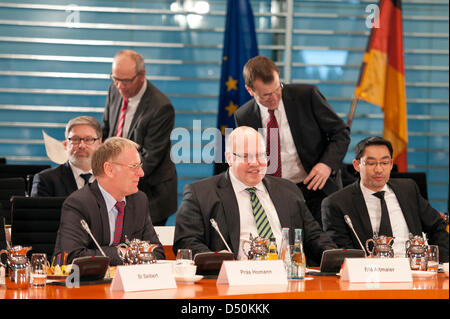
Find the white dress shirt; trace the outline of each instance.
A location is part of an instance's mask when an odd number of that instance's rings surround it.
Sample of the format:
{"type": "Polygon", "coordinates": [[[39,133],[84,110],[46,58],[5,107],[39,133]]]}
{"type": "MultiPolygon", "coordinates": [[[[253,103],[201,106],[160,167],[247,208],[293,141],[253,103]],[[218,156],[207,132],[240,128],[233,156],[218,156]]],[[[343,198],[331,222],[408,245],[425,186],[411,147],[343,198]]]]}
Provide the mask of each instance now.
{"type": "MultiPolygon", "coordinates": [[[[258,233],[250,199],[250,193],[245,189],[251,187],[244,184],[235,177],[231,170],[229,170],[230,179],[235,193],[239,208],[240,224],[240,238],[238,255],[238,259],[247,259],[242,249],[244,240],[248,241],[251,233],[253,237],[258,236],[258,233]]],[[[263,183],[261,182],[255,186],[256,190],[256,194],[261,204],[265,211],[269,221],[273,234],[276,239],[277,248],[280,248],[282,236],[281,233],[281,225],[276,210],[270,197],[263,183]]]]}
{"type": "Polygon", "coordinates": [[[69,164],[71,168],[73,174],[77,185],[77,188],[80,189],[85,186],[85,180],[79,175],[81,174],[85,174],[90,173],[92,174],[90,178],[89,181],[89,183],[91,183],[96,180],[95,179],[94,175],[92,173],[92,170],[90,170],[87,172],[86,172],[75,166],[69,161],[69,164]]]}
{"type": "MultiPolygon", "coordinates": [[[[286,114],[283,102],[281,98],[279,105],[274,112],[278,124],[280,137],[281,151],[282,177],[287,179],[296,184],[302,181],[306,178],[307,174],[302,164],[296,149],[286,114]]],[[[267,108],[257,103],[259,107],[262,121],[262,127],[265,128],[263,134],[266,139],[267,137],[267,126],[270,116],[267,108]]]]}
{"type": "MultiPolygon", "coordinates": [[[[118,211],[115,205],[117,202],[114,198],[114,197],[98,184],[100,190],[105,201],[107,211],[108,215],[110,232],[110,239],[109,246],[111,246],[113,242],[114,239],[115,225],[118,214],[118,211]]],[[[126,199],[125,197],[121,201],[125,201],[125,205],[126,207],[126,199]]]]}
{"type": "Polygon", "coordinates": [[[145,79],[143,86],[135,96],[128,98],[127,113],[126,111],[125,119],[122,136],[127,137],[130,126],[134,115],[141,99],[146,90],[147,86],[147,82],[145,79]]]}
{"type": "MultiPolygon", "coordinates": [[[[381,189],[385,192],[384,196],[389,214],[393,237],[395,237],[393,247],[395,256],[401,257],[405,257],[405,243],[409,238],[409,230],[405,219],[395,194],[387,184],[381,189]]],[[[360,185],[365,201],[369,215],[373,232],[378,232],[381,221],[381,200],[373,195],[375,192],[367,188],[360,181],[360,185]]]]}

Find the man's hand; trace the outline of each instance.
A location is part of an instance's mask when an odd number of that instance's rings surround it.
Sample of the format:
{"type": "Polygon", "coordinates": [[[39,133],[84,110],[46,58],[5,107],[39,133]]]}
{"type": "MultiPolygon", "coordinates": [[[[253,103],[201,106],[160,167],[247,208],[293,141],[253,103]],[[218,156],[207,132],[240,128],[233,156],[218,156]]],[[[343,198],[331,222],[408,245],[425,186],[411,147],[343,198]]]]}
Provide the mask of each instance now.
{"type": "Polygon", "coordinates": [[[327,165],[323,163],[318,163],[313,167],[308,175],[304,180],[303,183],[308,186],[307,187],[308,190],[312,190],[316,191],[317,189],[321,189],[325,186],[326,182],[330,175],[332,171],[332,169],[327,165]]]}

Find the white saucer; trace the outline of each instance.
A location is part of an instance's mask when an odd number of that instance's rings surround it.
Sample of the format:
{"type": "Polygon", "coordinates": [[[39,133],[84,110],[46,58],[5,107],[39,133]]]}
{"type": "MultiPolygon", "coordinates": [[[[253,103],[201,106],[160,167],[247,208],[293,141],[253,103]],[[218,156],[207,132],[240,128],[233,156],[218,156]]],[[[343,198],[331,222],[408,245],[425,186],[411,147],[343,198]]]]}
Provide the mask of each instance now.
{"type": "Polygon", "coordinates": [[[202,275],[196,275],[193,277],[175,277],[176,282],[183,284],[193,284],[198,281],[199,281],[204,278],[203,277],[202,275]]]}
{"type": "Polygon", "coordinates": [[[415,279],[428,279],[436,275],[436,273],[435,272],[421,271],[411,271],[412,275],[415,279]]]}

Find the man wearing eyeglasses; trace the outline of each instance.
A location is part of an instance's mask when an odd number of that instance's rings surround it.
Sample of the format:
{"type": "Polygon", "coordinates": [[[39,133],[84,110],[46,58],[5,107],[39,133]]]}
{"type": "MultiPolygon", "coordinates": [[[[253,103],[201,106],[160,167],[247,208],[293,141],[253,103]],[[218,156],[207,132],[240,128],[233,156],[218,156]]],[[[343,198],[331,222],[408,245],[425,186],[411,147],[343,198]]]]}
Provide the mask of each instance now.
{"type": "Polygon", "coordinates": [[[124,50],[117,53],[113,60],[111,78],[112,82],[109,88],[103,119],[103,139],[113,136],[118,136],[130,139],[140,145],[139,152],[143,162],[144,175],[139,184],[139,189],[147,194],[150,204],[150,214],[155,225],[165,225],[167,218],[177,210],[177,178],[175,166],[170,157],[170,134],[174,125],[174,109],[168,98],[149,81],[147,80],[144,59],[140,54],[131,50],[124,50]]]}
{"type": "Polygon", "coordinates": [[[65,135],[66,139],[62,142],[68,156],[68,161],[54,168],[47,169],[35,175],[30,196],[64,197],[69,195],[76,190],[81,188],[95,180],[91,168],[91,160],[94,152],[102,142],[102,131],[99,123],[95,118],[88,116],[81,116],[70,120],[66,126],[65,135]]]}
{"type": "Polygon", "coordinates": [[[320,203],[324,197],[339,189],[340,184],[335,181],[350,141],[348,127],[332,109],[316,86],[303,84],[281,84],[279,76],[279,70],[273,61],[264,56],[258,56],[249,60],[244,67],[243,73],[246,88],[253,99],[238,108],[234,115],[237,126],[249,126],[255,129],[263,128],[266,133],[267,149],[270,160],[268,174],[288,179],[297,185],[302,191],[309,209],[318,222],[321,223],[320,212],[320,203]]]}
{"type": "Polygon", "coordinates": [[[276,238],[277,248],[281,246],[282,228],[286,227],[290,228],[290,240],[293,245],[295,227],[303,229],[305,253],[309,265],[319,265],[323,250],[336,248],[335,244],[322,230],[319,224],[313,217],[306,206],[301,192],[296,185],[287,180],[266,175],[267,161],[264,139],[257,131],[252,128],[243,126],[237,128],[227,136],[225,148],[225,157],[230,167],[227,172],[184,186],[183,199],[177,212],[173,249],[175,253],[181,248],[191,249],[193,254],[204,252],[227,250],[227,244],[236,259],[246,259],[243,249],[244,242],[249,240],[251,233],[253,237],[259,236],[263,238],[276,238]],[[225,244],[210,222],[211,217],[216,221],[226,243],[225,244]]]}
{"type": "Polygon", "coordinates": [[[422,236],[422,232],[426,234],[429,244],[438,245],[441,262],[448,262],[448,234],[445,229],[445,225],[439,214],[421,195],[418,187],[413,180],[409,179],[394,178],[390,179],[390,175],[393,165],[393,149],[390,142],[380,137],[366,137],[355,147],[355,158],[353,162],[353,166],[360,176],[360,180],[329,196],[322,203],[322,216],[324,229],[340,248],[350,248],[361,249],[358,240],[344,220],[344,216],[348,215],[362,245],[376,234],[395,238],[393,246],[394,255],[405,257],[405,243],[409,238],[409,233],[422,236]]]}
{"type": "Polygon", "coordinates": [[[93,183],[73,193],[64,201],[61,212],[61,220],[56,241],[54,255],[68,253],[68,264],[76,257],[103,255],[95,243],[81,225],[80,221],[85,220],[92,234],[104,253],[111,258],[110,265],[119,265],[123,263],[118,250],[125,252],[119,245],[125,242],[125,238],[143,240],[156,245],[153,253],[156,259],[165,259],[165,254],[151,221],[147,196],[137,188],[139,181],[144,175],[140,156],[138,152],[139,145],[125,138],[114,137],[105,141],[95,152],[92,159],[92,169],[96,179],[93,183]]]}

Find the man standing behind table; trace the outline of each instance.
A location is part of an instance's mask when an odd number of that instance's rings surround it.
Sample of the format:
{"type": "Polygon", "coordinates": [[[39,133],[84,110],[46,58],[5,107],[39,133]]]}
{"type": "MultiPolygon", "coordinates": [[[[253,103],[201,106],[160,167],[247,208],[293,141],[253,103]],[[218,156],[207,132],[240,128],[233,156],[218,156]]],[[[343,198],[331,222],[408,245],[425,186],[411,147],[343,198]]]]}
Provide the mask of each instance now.
{"type": "Polygon", "coordinates": [[[248,240],[251,235],[266,238],[275,237],[277,245],[280,248],[282,228],[286,227],[290,228],[290,240],[292,245],[294,240],[294,228],[303,228],[303,241],[308,265],[319,265],[323,250],[336,248],[335,244],[322,230],[307,208],[302,194],[296,185],[288,180],[265,175],[267,162],[264,139],[257,131],[249,127],[238,127],[227,138],[226,142],[225,157],[230,168],[226,172],[185,186],[182,201],[177,213],[173,248],[174,252],[181,248],[190,248],[194,254],[202,252],[227,250],[226,246],[219,235],[209,222],[211,218],[215,219],[222,234],[228,245],[237,259],[245,258],[243,251],[243,241],[248,240]]]}
{"type": "Polygon", "coordinates": [[[255,128],[271,129],[272,134],[267,134],[267,151],[271,153],[268,174],[285,178],[296,184],[302,191],[309,209],[318,222],[321,223],[320,206],[322,199],[338,189],[336,178],[349,144],[350,140],[348,127],[338,115],[334,112],[316,86],[303,84],[288,84],[284,85],[280,82],[278,69],[274,62],[265,56],[258,56],[249,60],[244,67],[243,71],[246,89],[254,99],[241,106],[234,114],[237,126],[249,126],[255,128]]]}
{"type": "Polygon", "coordinates": [[[91,168],[91,159],[94,152],[102,142],[102,133],[100,124],[95,118],[88,116],[80,116],[70,120],[66,126],[65,137],[63,144],[68,156],[68,161],[54,168],[50,168],[42,171],[34,176],[32,185],[31,196],[41,196],[62,197],[70,195],[74,191],[95,180],[91,168]]]}
{"type": "Polygon", "coordinates": [[[117,246],[125,241],[125,236],[130,240],[136,239],[145,240],[158,245],[153,251],[156,259],[165,259],[164,251],[150,219],[148,199],[144,193],[138,190],[138,181],[143,176],[142,163],[138,151],[139,145],[129,140],[117,136],[109,139],[97,149],[92,158],[92,169],[97,181],[71,194],[65,201],[62,208],[60,225],[57,236],[54,255],[65,252],[69,254],[67,263],[71,263],[74,258],[84,256],[97,256],[101,254],[94,242],[88,234],[82,227],[80,222],[83,218],[87,223],[93,235],[105,254],[111,258],[110,265],[123,264],[118,254],[117,246]]]}
{"type": "Polygon", "coordinates": [[[131,50],[124,50],[117,53],[113,60],[111,78],[113,83],[110,85],[103,117],[103,138],[114,136],[126,137],[140,145],[139,152],[143,162],[144,175],[139,184],[139,189],[148,195],[151,217],[154,225],[164,226],[168,217],[177,210],[177,176],[175,166],[170,157],[170,134],[174,125],[174,109],[169,99],[146,79],[146,74],[144,60],[140,54],[131,50]]]}
{"type": "Polygon", "coordinates": [[[348,215],[359,238],[363,244],[376,233],[395,238],[393,247],[395,255],[405,257],[405,242],[409,237],[409,233],[422,236],[422,232],[426,233],[429,244],[438,245],[440,262],[449,262],[449,237],[439,213],[422,197],[414,180],[397,178],[389,179],[393,164],[392,158],[393,150],[391,143],[383,138],[374,136],[366,138],[359,142],[355,149],[355,158],[352,165],[360,175],[360,180],[329,196],[322,203],[322,214],[324,230],[329,234],[339,247],[361,249],[358,240],[344,220],[344,216],[348,215]]]}

